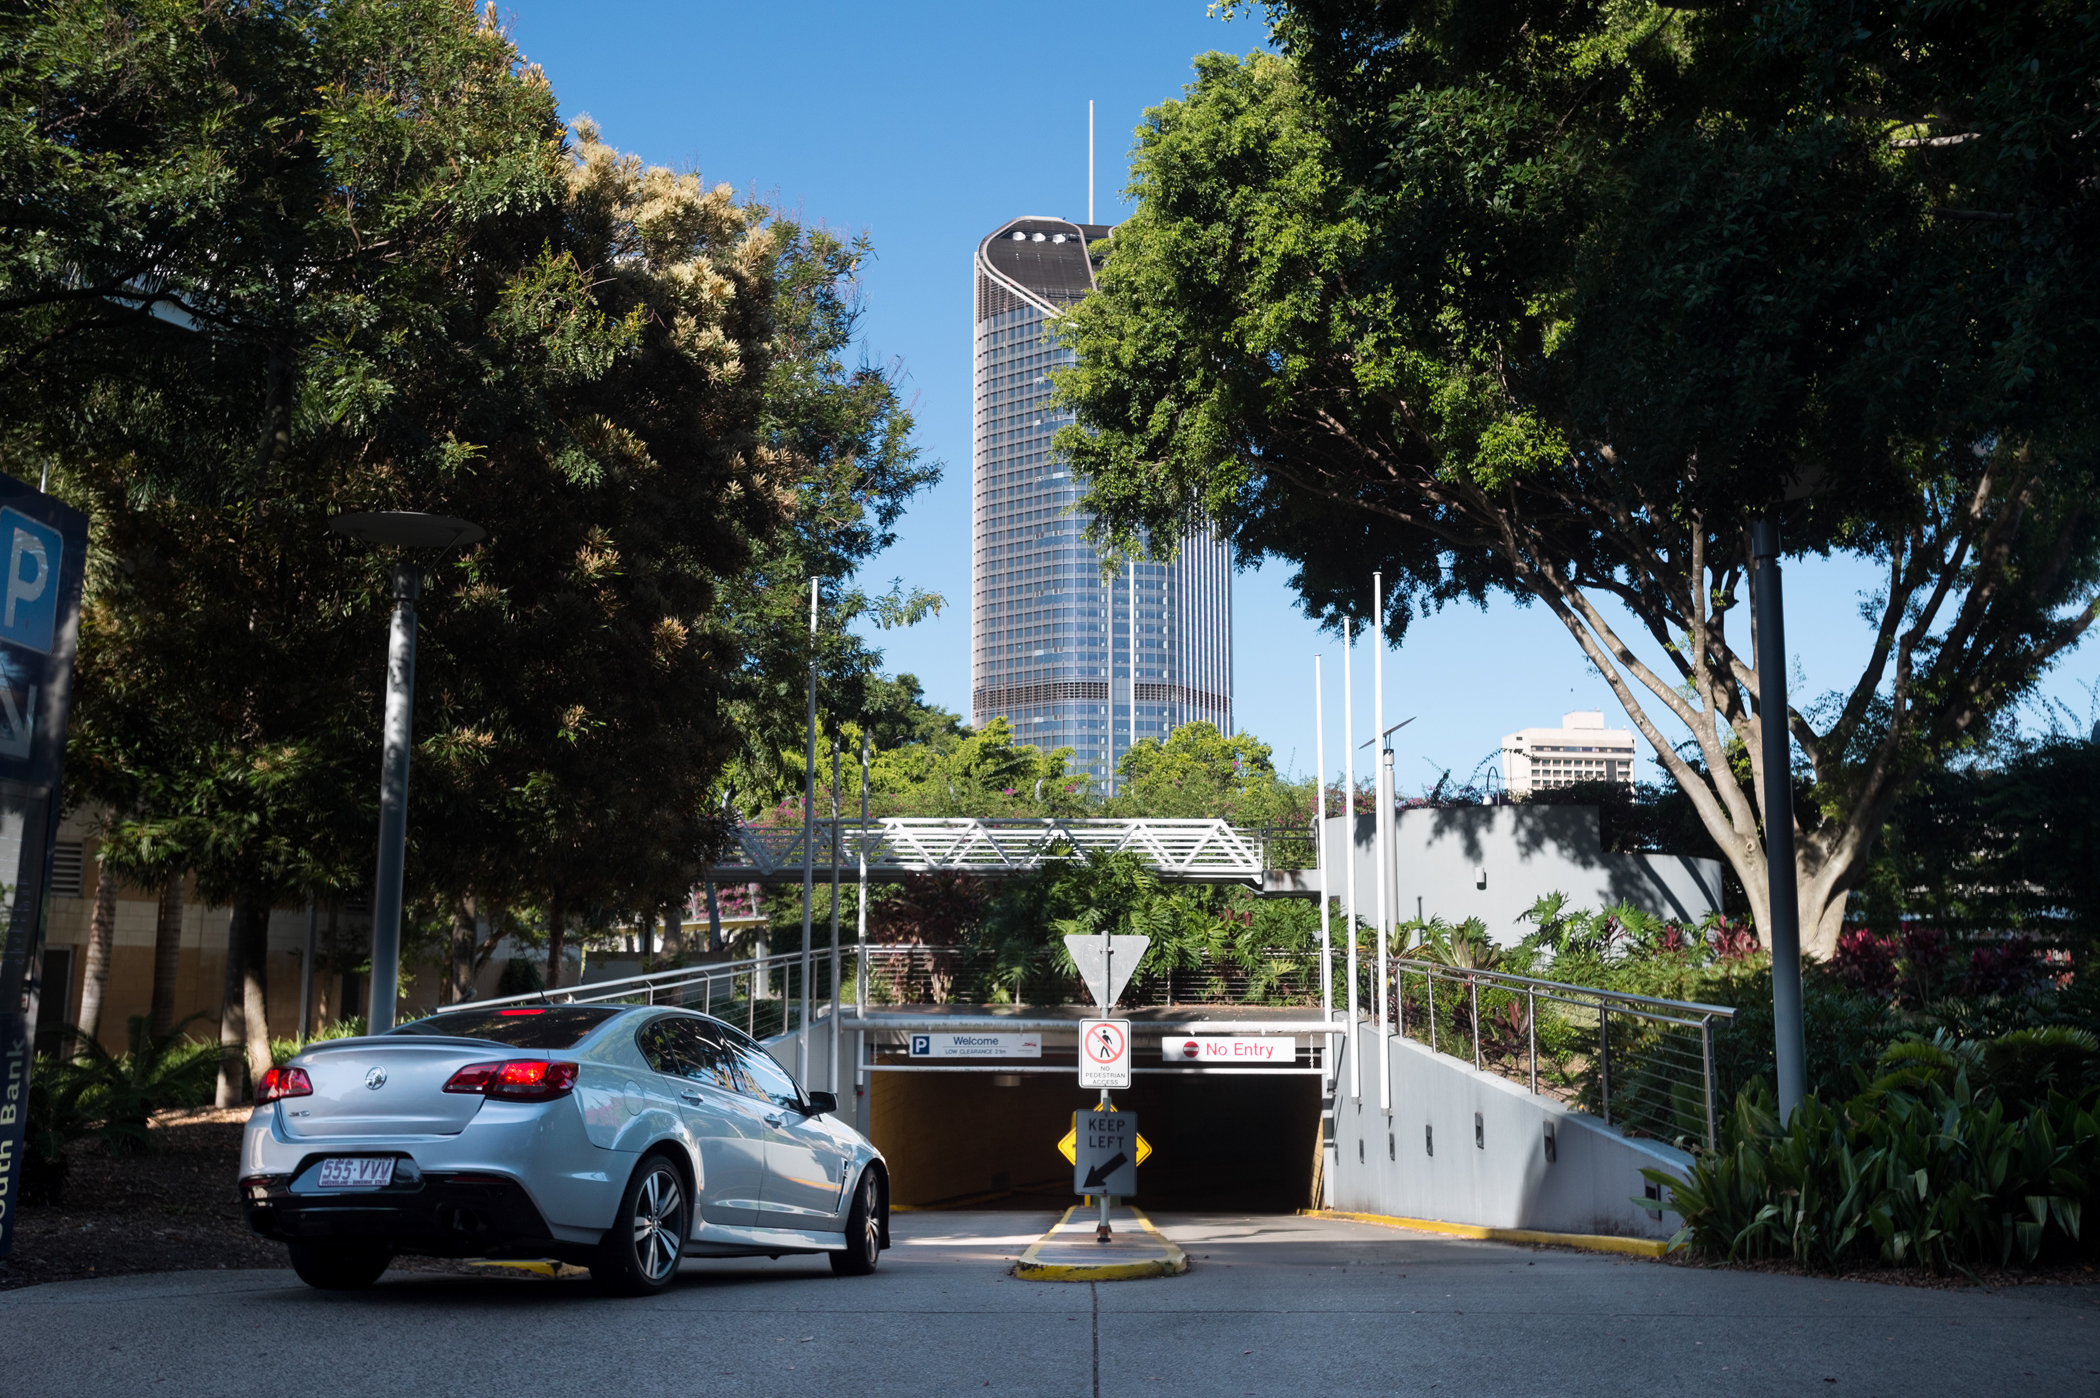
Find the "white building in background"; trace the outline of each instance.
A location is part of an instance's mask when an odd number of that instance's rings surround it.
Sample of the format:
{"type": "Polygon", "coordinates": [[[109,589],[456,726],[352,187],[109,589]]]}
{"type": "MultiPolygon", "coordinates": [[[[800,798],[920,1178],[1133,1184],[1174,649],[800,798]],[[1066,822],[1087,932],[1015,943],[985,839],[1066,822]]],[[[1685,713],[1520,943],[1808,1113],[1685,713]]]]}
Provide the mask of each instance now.
{"type": "Polygon", "coordinates": [[[1019,742],[1074,749],[1073,768],[1106,783],[1130,745],[1200,719],[1232,732],[1231,574],[1226,546],[1201,532],[1185,539],[1175,561],[1132,563],[1104,581],[1100,557],[1083,536],[1088,517],[1076,509],[1082,488],[1050,447],[1051,435],[1070,419],[1053,408],[1049,373],[1074,359],[1050,334],[1054,320],[1091,293],[1110,227],[1032,216],[1006,222],[979,243],[975,260],[971,723],[1008,718],[1019,742]]]}
{"type": "Polygon", "coordinates": [[[1512,795],[1588,782],[1611,781],[1634,785],[1635,736],[1630,730],[1606,728],[1602,711],[1566,712],[1560,728],[1527,728],[1502,739],[1504,785],[1512,795]]]}

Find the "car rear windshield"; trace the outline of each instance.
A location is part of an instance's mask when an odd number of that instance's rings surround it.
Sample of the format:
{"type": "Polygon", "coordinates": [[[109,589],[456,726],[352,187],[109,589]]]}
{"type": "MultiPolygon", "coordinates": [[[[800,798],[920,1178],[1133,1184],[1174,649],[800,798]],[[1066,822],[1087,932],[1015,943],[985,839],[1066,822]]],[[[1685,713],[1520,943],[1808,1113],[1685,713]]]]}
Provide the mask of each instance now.
{"type": "Polygon", "coordinates": [[[423,1035],[482,1039],[517,1048],[544,1050],[571,1048],[626,1007],[610,1006],[550,1006],[463,1010],[439,1014],[399,1026],[388,1032],[398,1035],[423,1035]]]}

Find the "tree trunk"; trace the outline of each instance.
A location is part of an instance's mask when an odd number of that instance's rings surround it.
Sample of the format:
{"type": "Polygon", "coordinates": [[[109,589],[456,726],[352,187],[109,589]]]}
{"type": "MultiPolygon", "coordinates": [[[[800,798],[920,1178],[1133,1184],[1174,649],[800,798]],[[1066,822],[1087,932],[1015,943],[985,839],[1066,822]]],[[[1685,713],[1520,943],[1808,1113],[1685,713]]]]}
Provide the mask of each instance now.
{"type": "Polygon", "coordinates": [[[682,903],[666,903],[664,911],[664,922],[663,955],[667,962],[677,962],[684,954],[684,907],[682,903]]]}
{"type": "Polygon", "coordinates": [[[723,949],[720,911],[715,880],[710,877],[706,883],[706,894],[709,931],[709,953],[719,954],[723,949]]]}
{"type": "Polygon", "coordinates": [[[473,992],[477,935],[475,899],[470,895],[453,900],[450,945],[450,971],[446,1002],[456,1004],[469,999],[473,992]]]}
{"type": "Polygon", "coordinates": [[[246,1054],[251,1092],[254,1084],[273,1066],[267,1009],[267,939],[271,908],[266,902],[248,906],[242,948],[242,982],[246,1054]]]}
{"type": "Polygon", "coordinates": [[[242,1058],[246,1033],[241,946],[243,931],[243,910],[237,905],[229,916],[219,1035],[220,1060],[213,1105],[221,1108],[239,1105],[245,1097],[244,1070],[242,1058]]]}
{"type": "Polygon", "coordinates": [[[548,959],[545,983],[549,990],[560,989],[563,965],[565,927],[563,915],[550,905],[546,915],[548,942],[548,959]]]}
{"type": "Polygon", "coordinates": [[[638,916],[638,951],[643,971],[648,972],[652,967],[655,916],[652,910],[644,909],[638,916]]]}
{"type": "Polygon", "coordinates": [[[178,974],[183,908],[183,875],[178,873],[168,879],[162,890],[157,909],[150,1014],[150,1032],[156,1038],[163,1038],[173,1032],[176,984],[178,974]]]}
{"type": "Polygon", "coordinates": [[[99,1037],[101,1012],[106,991],[113,938],[118,880],[112,870],[98,862],[97,883],[88,944],[86,950],[78,1028],[81,1034],[91,1040],[99,1037]]]}

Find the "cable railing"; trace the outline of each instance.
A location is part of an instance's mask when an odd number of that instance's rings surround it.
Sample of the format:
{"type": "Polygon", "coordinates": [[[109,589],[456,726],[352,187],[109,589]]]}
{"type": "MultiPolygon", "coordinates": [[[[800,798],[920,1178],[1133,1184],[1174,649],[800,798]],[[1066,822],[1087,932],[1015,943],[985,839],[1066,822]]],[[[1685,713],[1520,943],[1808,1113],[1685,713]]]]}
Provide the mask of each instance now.
{"type": "MultiPolygon", "coordinates": [[[[473,1002],[478,1006],[548,1003],[572,1004],[617,1003],[663,1005],[697,1010],[743,1028],[753,1037],[762,1039],[799,1029],[802,994],[802,955],[799,951],[720,962],[705,962],[549,990],[473,1002]]],[[[818,946],[810,954],[810,995],[813,1013],[832,999],[831,948],[818,946]]],[[[839,987],[850,1001],[855,981],[855,946],[841,945],[839,987]]]]}
{"type": "Polygon", "coordinates": [[[1526,1083],[1534,1094],[1547,1095],[1600,1116],[1606,1125],[1670,1142],[1700,1141],[1711,1150],[1718,1142],[1713,1027],[1734,1017],[1731,1007],[1664,999],[1406,958],[1394,958],[1388,1001],[1393,1029],[1441,1053],[1470,1058],[1476,1068],[1526,1083]]]}

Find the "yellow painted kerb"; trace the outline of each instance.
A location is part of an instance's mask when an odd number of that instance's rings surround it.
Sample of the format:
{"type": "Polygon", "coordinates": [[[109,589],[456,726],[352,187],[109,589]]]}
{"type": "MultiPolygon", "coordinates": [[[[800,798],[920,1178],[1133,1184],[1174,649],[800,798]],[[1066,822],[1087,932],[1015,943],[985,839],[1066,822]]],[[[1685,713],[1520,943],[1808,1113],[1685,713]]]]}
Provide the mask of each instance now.
{"type": "Polygon", "coordinates": [[[1666,1241],[1605,1235],[1559,1233],[1534,1230],[1497,1228],[1466,1224],[1335,1210],[1301,1210],[1308,1217],[1348,1220],[1470,1239],[1512,1243],[1554,1245],[1588,1250],[1654,1258],[1664,1256],[1670,1247],[1666,1241]]]}
{"type": "Polygon", "coordinates": [[[1141,1211],[1132,1208],[1131,1213],[1161,1251],[1157,1256],[1143,1259],[1095,1263],[1052,1263],[1041,1261],[1040,1250],[1066,1226],[1082,1206],[1072,1206],[1060,1219],[1057,1225],[1025,1250],[1014,1269],[1016,1278],[1039,1281],[1097,1282],[1177,1275],[1186,1272],[1189,1263],[1186,1254],[1157,1230],[1141,1211]]]}

